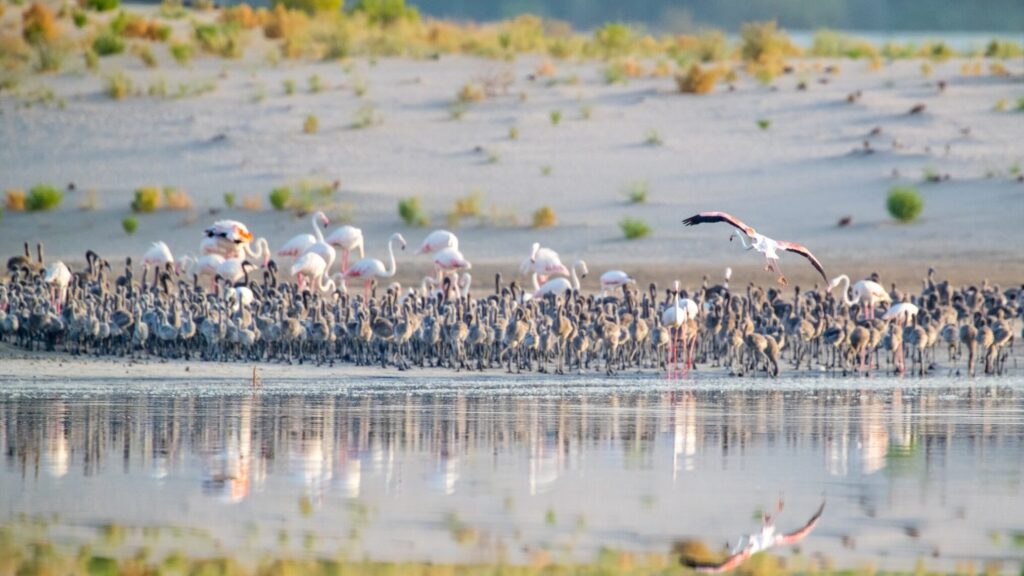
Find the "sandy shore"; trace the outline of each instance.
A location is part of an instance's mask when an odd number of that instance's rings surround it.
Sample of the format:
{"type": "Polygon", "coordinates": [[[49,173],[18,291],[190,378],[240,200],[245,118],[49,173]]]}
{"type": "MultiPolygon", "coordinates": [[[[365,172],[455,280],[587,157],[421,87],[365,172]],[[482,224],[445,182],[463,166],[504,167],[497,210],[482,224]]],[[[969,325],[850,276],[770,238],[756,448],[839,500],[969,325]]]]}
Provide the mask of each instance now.
{"type": "MultiPolygon", "coordinates": [[[[385,257],[387,236],[399,230],[415,245],[429,229],[404,228],[395,210],[398,199],[419,195],[434,225],[442,227],[455,199],[479,190],[485,214],[518,221],[515,226],[470,220],[457,229],[478,284],[490,285],[499,269],[509,279],[535,239],[561,252],[565,261],[586,258],[594,275],[583,284],[596,288],[596,276],[607,267],[622,267],[647,282],[681,278],[691,285],[731,264],[738,282],[773,280],[759,270],[759,260],[727,241],[730,230],[724,225],[684,228],[679,220],[699,210],[731,210],[768,235],[804,243],[820,257],[829,273],[863,276],[877,270],[886,281],[917,283],[930,264],[955,281],[1019,282],[1024,276],[1019,246],[1024,209],[1024,185],[1012,175],[1024,159],[1020,113],[992,109],[1001,98],[1012,104],[1020,94],[1021,61],[1005,63],[1018,78],[961,75],[962,59],[935,64],[932,78],[922,77],[920,61],[895,61],[874,72],[862,61],[841,61],[839,75],[825,75],[818,60],[796,61],[797,72],[777,78],[771,89],[742,74],[733,92],[723,87],[707,97],[677,94],[671,78],[637,78],[622,86],[604,83],[601,64],[557,62],[554,81],[530,79],[540,60],[527,55],[511,63],[445,56],[436,61],[355,59],[347,63],[266,62],[258,39],[239,62],[203,57],[182,68],[159,46],[159,68],[147,69],[131,54],[102,59],[100,75],[77,71],[27,78],[18,94],[0,93],[0,139],[13,145],[0,147],[3,187],[26,189],[39,182],[77,185],[58,210],[47,213],[6,213],[0,231],[0,251],[5,257],[20,252],[21,242],[44,240],[49,256],[79,263],[87,246],[114,260],[142,253],[151,241],[164,240],[179,254],[196,251],[201,229],[216,218],[239,218],[275,246],[309,229],[308,219],[270,209],[266,194],[274,187],[308,181],[341,182],[328,211],[363,228],[369,256],[385,257]],[[195,210],[141,215],[138,233],[129,237],[120,229],[135,188],[145,185],[177,186],[191,194],[195,210]],[[213,92],[186,98],[134,97],[115,102],[103,93],[104,77],[121,69],[142,89],[161,79],[171,88],[213,82],[213,92]],[[894,184],[917,184],[927,204],[918,223],[895,225],[884,208],[887,191],[894,184]],[[504,94],[470,106],[459,121],[449,111],[463,83],[504,75],[513,80],[504,94]],[[625,215],[645,219],[655,230],[647,239],[624,241],[617,224],[625,215]],[[558,213],[558,226],[541,230],[529,228],[532,211],[547,203],[558,213]],[[47,86],[66,104],[23,106],[25,94],[47,86]],[[260,197],[263,210],[226,209],[223,193],[260,197]],[[628,204],[623,188],[641,179],[650,185],[647,203],[628,204]],[[381,123],[362,130],[351,127],[358,109],[370,105],[381,123]],[[302,124],[310,113],[319,117],[320,132],[304,135],[302,124]],[[924,183],[925,170],[951,176],[939,184],[924,183]],[[313,94],[307,85],[316,74],[325,88],[313,94]],[[847,103],[846,96],[857,89],[864,95],[856,104],[847,103]],[[94,210],[78,209],[91,196],[98,202],[94,210]],[[906,113],[918,102],[927,105],[923,114],[906,113]],[[295,95],[285,94],[285,80],[296,83],[295,95]],[[644,143],[653,130],[664,144],[644,143]],[[836,221],[848,215],[853,224],[839,229],[836,221]],[[767,131],[757,128],[760,118],[772,121],[767,131]],[[562,114],[557,126],[550,119],[553,110],[562,114]]],[[[427,261],[405,252],[398,257],[399,279],[412,282],[429,269],[427,261]]],[[[813,270],[797,257],[784,257],[782,268],[795,282],[813,282],[813,270]]]]}

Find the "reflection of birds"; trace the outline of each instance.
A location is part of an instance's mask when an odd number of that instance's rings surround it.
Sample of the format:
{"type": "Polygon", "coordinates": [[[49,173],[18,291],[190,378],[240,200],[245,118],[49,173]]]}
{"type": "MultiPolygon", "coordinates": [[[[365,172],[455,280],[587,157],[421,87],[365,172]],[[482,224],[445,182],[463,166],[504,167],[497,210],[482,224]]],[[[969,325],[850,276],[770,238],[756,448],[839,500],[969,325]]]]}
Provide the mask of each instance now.
{"type": "Polygon", "coordinates": [[[775,272],[779,274],[778,283],[785,285],[786,280],[778,264],[779,257],[778,250],[783,250],[801,255],[807,259],[821,275],[824,280],[828,281],[822,266],[812,253],[805,247],[795,243],[773,239],[758,233],[755,229],[747,225],[734,216],[724,212],[702,212],[683,220],[684,225],[691,226],[706,223],[726,222],[744,234],[738,236],[745,249],[755,249],[764,255],[766,262],[766,270],[775,272]],[[743,236],[750,240],[749,245],[743,236]]]}
{"type": "Polygon", "coordinates": [[[737,568],[753,555],[776,546],[791,545],[797,543],[805,537],[813,530],[825,507],[824,500],[816,512],[802,528],[787,534],[777,534],[774,525],[775,516],[783,509],[781,499],[774,514],[764,514],[762,527],[760,533],[743,536],[732,551],[729,557],[721,562],[707,562],[685,557],[681,558],[681,563],[702,573],[721,573],[737,568]]]}

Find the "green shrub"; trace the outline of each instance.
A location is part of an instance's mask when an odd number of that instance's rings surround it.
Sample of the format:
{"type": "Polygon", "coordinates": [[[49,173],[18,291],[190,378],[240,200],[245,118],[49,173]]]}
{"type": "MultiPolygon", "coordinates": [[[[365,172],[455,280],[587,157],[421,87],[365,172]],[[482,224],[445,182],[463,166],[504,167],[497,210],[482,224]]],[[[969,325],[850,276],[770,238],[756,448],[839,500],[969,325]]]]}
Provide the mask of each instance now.
{"type": "Polygon", "coordinates": [[[620,23],[607,23],[594,32],[594,44],[601,55],[606,58],[623,54],[629,49],[633,39],[633,31],[628,25],[620,23]]]}
{"type": "Polygon", "coordinates": [[[550,120],[552,125],[556,126],[560,123],[562,116],[562,112],[559,110],[552,110],[550,113],[550,120]]]}
{"type": "Polygon", "coordinates": [[[158,66],[158,63],[151,49],[147,46],[143,46],[138,49],[138,54],[140,59],[147,68],[154,68],[158,66]]]}
{"type": "Polygon", "coordinates": [[[532,216],[532,223],[534,228],[542,228],[555,226],[557,223],[557,216],[553,208],[545,205],[537,209],[532,216]]]}
{"type": "Polygon", "coordinates": [[[625,188],[625,193],[630,203],[645,203],[648,195],[649,187],[647,180],[638,180],[629,183],[625,188]]]}
{"type": "Polygon", "coordinates": [[[120,0],[86,0],[85,4],[86,8],[92,9],[98,11],[110,11],[118,8],[120,4],[120,0]]]}
{"type": "Polygon", "coordinates": [[[85,26],[88,22],[88,17],[86,13],[80,10],[74,10],[72,13],[72,19],[74,24],[77,28],[81,28],[85,26]]]}
{"type": "Polygon", "coordinates": [[[183,66],[188,64],[192,57],[193,52],[193,48],[191,44],[182,42],[175,42],[170,45],[169,49],[172,56],[178,64],[183,66]]]}
{"type": "Polygon", "coordinates": [[[295,81],[291,79],[285,79],[283,82],[283,87],[285,95],[292,95],[295,93],[296,87],[295,81]]]}
{"type": "Polygon", "coordinates": [[[160,206],[162,192],[160,188],[155,186],[145,186],[135,190],[133,200],[131,204],[132,211],[138,213],[149,213],[157,210],[160,206]]]}
{"type": "Polygon", "coordinates": [[[319,128],[319,122],[317,116],[313,115],[308,115],[304,122],[303,129],[304,133],[309,134],[314,134],[318,132],[319,128]]]}
{"type": "Polygon", "coordinates": [[[356,129],[364,129],[380,122],[380,118],[373,106],[369,104],[362,105],[355,111],[352,127],[356,129]]]}
{"type": "Polygon", "coordinates": [[[47,211],[56,208],[63,201],[63,192],[55,187],[44,184],[40,184],[31,188],[25,202],[26,210],[33,211],[47,211]]]}
{"type": "Polygon", "coordinates": [[[890,189],[886,205],[889,212],[896,219],[904,223],[912,221],[923,211],[924,202],[917,189],[913,187],[905,187],[897,186],[890,189]]]}
{"type": "Polygon", "coordinates": [[[274,209],[280,211],[285,210],[289,206],[291,195],[291,190],[287,187],[279,187],[272,190],[269,195],[269,200],[274,209]]]}
{"type": "Polygon", "coordinates": [[[108,30],[103,32],[94,39],[92,46],[93,51],[101,57],[122,53],[126,47],[123,38],[108,30]]]}
{"type": "Polygon", "coordinates": [[[626,239],[632,240],[649,236],[653,229],[644,221],[636,218],[626,217],[618,223],[626,239]]]}
{"type": "Polygon", "coordinates": [[[226,207],[231,208],[235,207],[236,201],[236,196],[234,192],[225,192],[223,196],[224,202],[226,207]]]}
{"type": "Polygon", "coordinates": [[[98,70],[99,64],[99,57],[95,51],[91,47],[87,47],[83,52],[86,68],[91,71],[95,71],[98,70]]]}
{"type": "Polygon", "coordinates": [[[35,48],[38,59],[36,63],[36,70],[43,73],[50,72],[56,72],[60,70],[62,66],[66,52],[62,47],[51,43],[39,43],[35,48]]]}
{"type": "Polygon", "coordinates": [[[127,75],[119,71],[107,78],[107,86],[106,91],[109,96],[114,99],[119,100],[123,99],[131,95],[133,88],[132,80],[127,75]]]}
{"type": "Polygon", "coordinates": [[[415,22],[419,20],[419,14],[418,9],[412,6],[407,6],[405,0],[361,0],[353,7],[353,12],[363,13],[371,24],[383,26],[388,26],[402,20],[415,22]]]}
{"type": "Polygon", "coordinates": [[[1000,59],[1020,57],[1024,54],[1024,48],[1021,44],[1006,40],[993,39],[986,48],[985,56],[991,58],[1002,58],[1000,59]]]}
{"type": "Polygon", "coordinates": [[[272,0],[271,5],[274,7],[280,5],[290,10],[301,10],[310,14],[314,14],[318,12],[336,12],[340,11],[343,5],[343,0],[272,0]]]}
{"type": "Polygon", "coordinates": [[[762,130],[766,130],[771,127],[772,122],[768,119],[758,119],[756,122],[757,126],[762,130]]]}
{"type": "Polygon", "coordinates": [[[428,225],[428,220],[426,216],[423,212],[419,198],[415,196],[399,200],[398,207],[398,211],[401,218],[407,226],[414,227],[422,227],[428,225]]]}
{"type": "Polygon", "coordinates": [[[514,140],[518,140],[519,136],[519,130],[517,126],[510,126],[508,134],[509,139],[514,140]]]}
{"type": "Polygon", "coordinates": [[[320,93],[323,89],[323,84],[321,78],[316,74],[309,76],[308,83],[309,91],[312,93],[320,93]]]}
{"type": "Polygon", "coordinates": [[[241,56],[242,47],[239,37],[239,24],[232,22],[219,24],[215,23],[205,24],[196,24],[194,30],[194,36],[201,49],[205,52],[229,58],[236,58],[241,56]]]}
{"type": "Polygon", "coordinates": [[[652,146],[662,146],[664,142],[661,136],[656,130],[652,129],[647,132],[644,141],[645,145],[652,146]]]}
{"type": "Polygon", "coordinates": [[[125,232],[130,235],[135,233],[137,229],[138,225],[138,221],[136,217],[132,216],[126,216],[122,221],[122,226],[125,232]]]}

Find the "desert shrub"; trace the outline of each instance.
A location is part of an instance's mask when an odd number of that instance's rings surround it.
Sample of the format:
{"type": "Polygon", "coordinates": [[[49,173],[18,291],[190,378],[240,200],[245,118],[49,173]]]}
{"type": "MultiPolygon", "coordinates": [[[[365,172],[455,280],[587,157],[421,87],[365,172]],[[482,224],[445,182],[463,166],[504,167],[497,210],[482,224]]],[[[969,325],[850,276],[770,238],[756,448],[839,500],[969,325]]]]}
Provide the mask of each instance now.
{"type": "Polygon", "coordinates": [[[476,83],[469,82],[463,85],[457,94],[457,101],[461,103],[474,103],[479,102],[485,99],[486,95],[483,87],[476,83]]]}
{"type": "Polygon", "coordinates": [[[1020,112],[1024,112],[1024,96],[1022,96],[1017,98],[1016,105],[1016,111],[1020,112]]]}
{"type": "Polygon", "coordinates": [[[291,190],[287,187],[279,187],[272,190],[269,195],[269,201],[275,210],[281,211],[287,209],[290,203],[291,195],[291,190]]]}
{"type": "Polygon", "coordinates": [[[482,214],[482,203],[483,195],[479,190],[475,190],[465,196],[456,199],[451,211],[447,215],[448,226],[455,227],[459,226],[462,220],[468,218],[481,218],[482,214]]]}
{"type": "Polygon", "coordinates": [[[99,67],[99,57],[95,51],[90,47],[86,47],[83,51],[83,56],[85,63],[87,69],[91,71],[96,71],[99,67]]]}
{"type": "Polygon", "coordinates": [[[226,192],[223,194],[223,198],[226,208],[234,208],[236,201],[236,194],[233,192],[226,192]]]}
{"type": "Polygon", "coordinates": [[[633,31],[628,25],[620,23],[606,23],[595,31],[593,37],[593,42],[596,49],[601,56],[607,58],[623,54],[629,49],[633,41],[633,31]]]}
{"type": "Polygon", "coordinates": [[[85,6],[86,8],[102,12],[114,10],[120,6],[120,0],[85,0],[85,6]]]}
{"type": "Polygon", "coordinates": [[[254,194],[243,196],[241,203],[241,207],[246,210],[257,211],[262,209],[262,202],[260,196],[254,194]]]}
{"type": "Polygon", "coordinates": [[[610,62],[604,69],[603,72],[604,79],[607,84],[624,84],[628,82],[629,75],[628,75],[624,64],[620,61],[610,62]]]}
{"type": "Polygon", "coordinates": [[[1010,74],[1008,69],[1003,63],[999,62],[993,62],[990,66],[989,70],[992,75],[1002,77],[1008,77],[1010,74]]]}
{"type": "Polygon", "coordinates": [[[1024,56],[1024,47],[1019,43],[1006,40],[993,39],[987,46],[985,52],[985,56],[991,58],[1014,58],[1024,56]]]}
{"type": "Polygon", "coordinates": [[[625,238],[631,240],[645,237],[650,235],[652,231],[651,226],[644,221],[637,218],[627,217],[619,222],[619,226],[625,238]]]}
{"type": "Polygon", "coordinates": [[[161,204],[161,188],[154,186],[145,186],[135,190],[131,206],[132,211],[138,213],[149,213],[158,209],[161,204]]]}
{"type": "Polygon", "coordinates": [[[53,186],[45,184],[38,184],[30,189],[28,195],[25,200],[25,208],[30,211],[47,211],[56,208],[63,201],[63,191],[53,186]]]}
{"type": "Polygon", "coordinates": [[[105,30],[96,37],[93,41],[92,48],[95,53],[102,57],[122,53],[126,47],[123,39],[110,30],[105,30]]]}
{"type": "Polygon", "coordinates": [[[7,189],[5,192],[5,206],[8,211],[24,211],[26,208],[26,195],[24,191],[19,189],[7,189]]]}
{"type": "Polygon", "coordinates": [[[767,84],[778,74],[783,71],[785,57],[800,53],[785,33],[777,28],[776,21],[745,23],[741,28],[741,55],[743,60],[748,63],[748,67],[760,82],[767,84]]]}
{"type": "Polygon", "coordinates": [[[133,90],[133,84],[130,78],[124,72],[119,71],[106,78],[107,82],[106,91],[107,95],[114,99],[119,100],[123,99],[131,95],[133,90]]]}
{"type": "Polygon", "coordinates": [[[518,140],[520,134],[517,126],[511,126],[509,129],[508,136],[510,140],[518,140]]]}
{"type": "Polygon", "coordinates": [[[353,8],[353,12],[363,14],[371,25],[389,26],[402,21],[409,21],[414,22],[419,20],[419,10],[413,6],[407,6],[405,0],[359,0],[353,8]]]}
{"type": "Polygon", "coordinates": [[[131,235],[135,233],[137,229],[138,225],[138,221],[136,217],[132,216],[126,216],[122,221],[122,227],[126,234],[131,235]]]}
{"type": "Polygon", "coordinates": [[[644,144],[648,146],[661,146],[665,143],[658,131],[654,129],[649,129],[645,136],[644,144]]]}
{"type": "Polygon", "coordinates": [[[323,82],[319,75],[313,73],[308,79],[308,88],[311,93],[317,93],[321,92],[324,88],[323,82]]]}
{"type": "Polygon", "coordinates": [[[167,96],[167,84],[165,78],[159,77],[151,82],[147,90],[149,96],[162,98],[167,96]]]}
{"type": "Polygon", "coordinates": [[[338,12],[342,8],[343,0],[272,0],[271,4],[275,7],[281,6],[290,10],[300,10],[310,14],[314,14],[320,12],[338,12]]]}
{"type": "Polygon", "coordinates": [[[372,126],[381,122],[381,119],[373,106],[369,104],[362,105],[355,112],[352,127],[356,129],[363,129],[372,126]]]}
{"type": "Polygon", "coordinates": [[[711,67],[705,68],[698,64],[694,63],[685,75],[681,74],[677,74],[675,78],[679,91],[684,93],[705,94],[711,92],[721,76],[722,72],[721,68],[715,67],[711,67]]]}
{"type": "Polygon", "coordinates": [[[532,217],[532,224],[534,228],[542,228],[555,226],[557,223],[557,217],[554,209],[549,206],[545,205],[534,211],[532,217]]]}
{"type": "Polygon", "coordinates": [[[939,41],[933,44],[925,44],[921,49],[921,55],[932,59],[939,62],[943,62],[955,56],[955,52],[947,43],[939,41]]]}
{"type": "Polygon", "coordinates": [[[283,82],[283,88],[285,95],[293,95],[296,90],[296,85],[294,80],[290,79],[285,79],[283,82]]]}
{"type": "Polygon", "coordinates": [[[196,24],[194,30],[194,36],[201,50],[208,53],[230,58],[240,57],[242,48],[238,25],[234,23],[211,24],[196,24]]]}
{"type": "Polygon", "coordinates": [[[304,133],[309,134],[314,134],[318,132],[319,128],[319,122],[317,116],[313,115],[308,115],[305,120],[303,125],[303,129],[304,133]]]}
{"type": "Polygon", "coordinates": [[[148,46],[141,46],[137,51],[140,59],[146,67],[150,68],[154,68],[158,66],[158,63],[153,53],[148,46]]]}
{"type": "Polygon", "coordinates": [[[560,123],[562,116],[562,112],[559,110],[552,110],[549,115],[551,124],[556,126],[560,123]]]}
{"type": "Polygon", "coordinates": [[[647,180],[639,180],[628,183],[624,189],[624,192],[630,203],[642,203],[646,202],[649,190],[649,185],[647,180]]]}
{"type": "Polygon", "coordinates": [[[878,49],[868,41],[832,30],[824,29],[815,32],[810,50],[811,56],[824,57],[844,57],[856,59],[861,58],[876,58],[879,53],[878,49]]]}
{"type": "Polygon", "coordinates": [[[74,10],[72,13],[72,21],[76,28],[83,28],[88,22],[88,18],[87,14],[83,11],[79,10],[74,10]]]}
{"type": "Polygon", "coordinates": [[[192,57],[193,52],[193,48],[191,44],[184,42],[175,42],[170,45],[169,50],[175,61],[180,65],[184,66],[188,64],[192,57]]]}
{"type": "Polygon", "coordinates": [[[62,67],[66,52],[64,48],[54,43],[39,43],[35,48],[37,57],[35,69],[39,72],[45,73],[59,71],[62,67]]]}
{"type": "Polygon", "coordinates": [[[258,27],[262,25],[262,19],[259,13],[246,3],[242,3],[237,5],[227,7],[222,10],[219,18],[221,22],[228,23],[233,23],[245,29],[250,29],[258,27]]]}
{"type": "Polygon", "coordinates": [[[924,203],[922,198],[917,189],[913,187],[897,186],[890,189],[886,204],[888,210],[891,216],[904,223],[912,221],[920,214],[923,209],[924,203]]]}
{"type": "Polygon", "coordinates": [[[168,186],[163,188],[164,201],[167,208],[171,210],[191,210],[193,207],[193,202],[189,194],[183,189],[168,186]]]}
{"type": "Polygon", "coordinates": [[[676,38],[674,45],[668,48],[668,54],[682,62],[693,59],[705,63],[726,60],[730,55],[730,49],[728,40],[725,34],[719,30],[706,30],[694,35],[683,35],[676,38]]]}
{"type": "Polygon", "coordinates": [[[22,14],[22,35],[25,41],[31,44],[39,44],[51,42],[59,37],[59,31],[54,13],[45,5],[37,1],[22,14]]]}
{"type": "Polygon", "coordinates": [[[772,123],[770,119],[757,119],[756,123],[760,130],[766,130],[770,128],[772,123]]]}
{"type": "Polygon", "coordinates": [[[419,197],[414,196],[399,200],[398,205],[398,212],[400,217],[407,226],[414,227],[422,227],[428,225],[428,220],[422,208],[419,197]]]}

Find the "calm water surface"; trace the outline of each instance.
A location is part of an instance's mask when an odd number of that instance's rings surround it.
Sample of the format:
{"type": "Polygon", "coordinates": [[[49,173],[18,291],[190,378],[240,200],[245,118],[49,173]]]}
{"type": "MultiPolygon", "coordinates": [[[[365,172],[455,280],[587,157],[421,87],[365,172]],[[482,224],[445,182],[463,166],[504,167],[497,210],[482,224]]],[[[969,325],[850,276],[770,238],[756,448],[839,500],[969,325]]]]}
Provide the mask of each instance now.
{"type": "Polygon", "coordinates": [[[778,520],[783,531],[800,526],[825,498],[828,504],[818,527],[798,549],[805,556],[848,567],[878,566],[907,569],[923,558],[929,568],[954,569],[969,561],[1019,573],[1024,550],[1024,382],[1018,379],[916,382],[796,380],[781,390],[767,390],[768,381],[700,381],[695,385],[647,381],[492,379],[476,383],[423,379],[325,383],[268,383],[256,395],[239,383],[190,384],[82,382],[20,385],[6,382],[0,389],[0,525],[43,524],[57,543],[73,546],[116,524],[129,535],[116,544],[130,550],[135,533],[165,527],[186,540],[191,553],[244,555],[271,550],[310,556],[340,553],[361,558],[442,562],[526,562],[540,552],[565,560],[589,560],[602,548],[665,552],[679,538],[699,538],[716,548],[758,528],[755,514],[783,495],[787,507],[778,520]]]}

